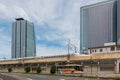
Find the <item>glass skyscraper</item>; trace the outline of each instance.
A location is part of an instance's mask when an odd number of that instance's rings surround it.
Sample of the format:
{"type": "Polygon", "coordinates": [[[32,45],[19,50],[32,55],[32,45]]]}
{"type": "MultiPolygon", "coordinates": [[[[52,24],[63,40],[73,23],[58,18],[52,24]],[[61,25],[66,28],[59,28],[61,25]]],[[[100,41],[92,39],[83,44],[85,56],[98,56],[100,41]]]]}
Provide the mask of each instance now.
{"type": "Polygon", "coordinates": [[[119,35],[120,31],[120,1],[114,0],[110,0],[108,1],[102,2],[95,4],[90,5],[81,7],[81,10],[80,15],[81,15],[80,19],[81,23],[80,28],[80,49],[82,53],[83,51],[88,49],[88,48],[104,46],[104,43],[116,42],[114,43],[119,44],[120,40],[120,33],[119,35]]]}
{"type": "Polygon", "coordinates": [[[27,57],[31,57],[36,56],[36,50],[35,35],[34,28],[34,24],[28,21],[23,19],[24,18],[17,18],[15,22],[12,23],[12,58],[18,58],[27,57]]]}

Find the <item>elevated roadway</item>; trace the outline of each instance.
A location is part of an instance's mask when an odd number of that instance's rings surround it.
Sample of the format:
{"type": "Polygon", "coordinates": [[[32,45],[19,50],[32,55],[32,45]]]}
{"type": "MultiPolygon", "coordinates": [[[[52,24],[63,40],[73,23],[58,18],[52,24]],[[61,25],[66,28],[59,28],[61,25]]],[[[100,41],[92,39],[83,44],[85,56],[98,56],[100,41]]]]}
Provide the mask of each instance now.
{"type": "MultiPolygon", "coordinates": [[[[56,58],[35,58],[23,59],[25,58],[21,59],[17,59],[3,60],[0,61],[0,65],[15,64],[23,64],[23,63],[25,64],[28,63],[26,64],[31,63],[42,63],[49,62],[47,63],[58,62],[64,62],[68,61],[68,58],[66,57],[59,57],[61,58],[58,57],[56,58]]],[[[74,62],[75,61],[81,61],[96,60],[111,59],[120,59],[120,53],[106,53],[108,54],[104,53],[106,54],[102,53],[104,54],[89,55],[74,56],[70,56],[69,60],[74,62]]]]}

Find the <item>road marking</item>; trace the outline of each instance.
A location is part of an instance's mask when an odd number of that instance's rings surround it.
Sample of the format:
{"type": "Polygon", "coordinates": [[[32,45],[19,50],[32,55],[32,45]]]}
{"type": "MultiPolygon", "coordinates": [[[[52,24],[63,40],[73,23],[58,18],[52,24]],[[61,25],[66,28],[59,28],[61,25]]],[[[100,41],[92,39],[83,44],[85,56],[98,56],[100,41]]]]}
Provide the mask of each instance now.
{"type": "Polygon", "coordinates": [[[0,80],[3,80],[1,77],[0,80]]]}
{"type": "Polygon", "coordinates": [[[30,78],[25,78],[28,80],[33,80],[30,78]]]}
{"type": "Polygon", "coordinates": [[[62,80],[66,80],[64,79],[59,79],[62,80]]]}

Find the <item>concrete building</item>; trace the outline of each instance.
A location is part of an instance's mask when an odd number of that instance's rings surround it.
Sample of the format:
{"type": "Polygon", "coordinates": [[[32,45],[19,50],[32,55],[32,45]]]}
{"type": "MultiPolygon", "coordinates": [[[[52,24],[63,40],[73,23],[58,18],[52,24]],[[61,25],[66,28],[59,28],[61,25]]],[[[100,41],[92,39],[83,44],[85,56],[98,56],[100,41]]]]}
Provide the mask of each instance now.
{"type": "Polygon", "coordinates": [[[12,58],[18,58],[27,57],[31,57],[36,55],[36,49],[35,36],[34,27],[33,23],[29,22],[30,21],[25,20],[22,18],[17,18],[15,22],[12,23],[12,58]]]}
{"type": "Polygon", "coordinates": [[[120,53],[120,45],[110,45],[108,46],[102,46],[96,47],[88,48],[88,54],[93,55],[98,54],[102,54],[115,53],[120,53]]]}
{"type": "Polygon", "coordinates": [[[115,45],[120,44],[120,1],[118,0],[110,0],[102,2],[99,3],[86,6],[81,7],[81,11],[80,16],[81,14],[80,33],[80,48],[81,52],[83,52],[89,48],[94,47],[104,46],[104,42],[105,43],[115,42],[117,44],[115,45]]]}

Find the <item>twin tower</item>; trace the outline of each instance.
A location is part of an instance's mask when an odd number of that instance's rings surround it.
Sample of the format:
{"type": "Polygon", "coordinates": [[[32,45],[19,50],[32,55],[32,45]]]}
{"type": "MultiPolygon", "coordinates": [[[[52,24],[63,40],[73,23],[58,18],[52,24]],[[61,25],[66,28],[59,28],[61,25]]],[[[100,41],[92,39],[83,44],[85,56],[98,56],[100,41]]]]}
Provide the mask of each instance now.
{"type": "Polygon", "coordinates": [[[34,24],[28,21],[23,19],[24,18],[17,18],[15,22],[12,23],[12,58],[16,58],[31,57],[36,56],[36,50],[35,35],[34,28],[34,24]]]}

